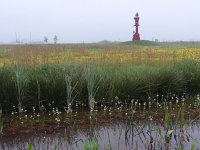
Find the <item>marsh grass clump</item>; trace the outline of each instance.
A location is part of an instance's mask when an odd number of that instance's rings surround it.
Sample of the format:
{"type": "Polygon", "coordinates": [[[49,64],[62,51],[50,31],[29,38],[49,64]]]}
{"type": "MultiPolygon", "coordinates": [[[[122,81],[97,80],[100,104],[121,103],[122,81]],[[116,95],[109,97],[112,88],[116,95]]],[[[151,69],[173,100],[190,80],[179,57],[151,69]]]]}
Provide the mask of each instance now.
{"type": "Polygon", "coordinates": [[[1,78],[0,87],[0,98],[1,102],[0,102],[3,109],[4,113],[10,113],[9,110],[12,110],[12,106],[15,105],[17,105],[17,101],[16,103],[17,98],[16,85],[14,79],[13,81],[14,75],[14,71],[13,73],[14,67],[12,66],[6,66],[8,67],[3,67],[1,68],[0,66],[0,80],[1,78]]]}
{"type": "MultiPolygon", "coordinates": [[[[100,105],[114,105],[118,102],[115,100],[116,94],[124,105],[131,104],[132,99],[138,100],[138,104],[142,104],[145,102],[151,105],[155,104],[159,106],[164,101],[169,101],[170,97],[172,97],[172,93],[179,97],[184,93],[189,97],[194,98],[200,92],[197,84],[200,83],[200,79],[198,69],[200,65],[199,63],[184,61],[179,61],[181,62],[163,64],[151,63],[130,63],[118,65],[114,64],[108,64],[99,62],[91,65],[74,63],[46,64],[36,64],[31,66],[21,65],[12,66],[8,65],[0,68],[0,78],[2,79],[0,83],[0,95],[1,103],[4,112],[11,113],[13,105],[18,106],[18,112],[22,111],[22,107],[26,107],[30,111],[34,106],[36,110],[41,110],[41,106],[43,106],[47,109],[53,109],[48,107],[53,101],[55,106],[64,111],[64,106],[73,106],[75,101],[77,105],[83,104],[83,106],[88,105],[92,111],[96,105],[96,101],[100,105]],[[191,67],[184,67],[189,64],[196,64],[191,67]],[[147,98],[151,96],[151,100],[147,98]],[[156,95],[160,95],[157,98],[156,95]]],[[[176,101],[176,97],[174,95],[172,102],[176,101]]]]}
{"type": "Polygon", "coordinates": [[[33,95],[30,98],[29,105],[31,105],[39,109],[40,110],[42,105],[46,108],[48,108],[49,104],[51,104],[51,106],[57,107],[61,107],[65,102],[65,96],[66,94],[64,77],[62,69],[62,65],[48,64],[44,64],[46,65],[40,65],[36,66],[29,71],[29,76],[31,84],[29,84],[29,94],[33,95]]]}
{"type": "Polygon", "coordinates": [[[73,86],[72,83],[72,79],[69,75],[65,75],[64,77],[67,91],[67,99],[68,111],[70,112],[73,110],[71,108],[75,99],[77,95],[78,94],[74,95],[73,95],[75,92],[76,87],[78,83],[77,81],[73,86]]]}
{"type": "Polygon", "coordinates": [[[23,99],[25,95],[26,85],[27,87],[28,81],[26,74],[25,76],[25,71],[23,67],[24,66],[18,66],[17,64],[15,71],[14,70],[15,76],[15,84],[17,91],[17,97],[18,105],[17,103],[18,108],[18,112],[21,113],[23,110],[22,105],[23,107],[23,99]]]}
{"type": "Polygon", "coordinates": [[[86,71],[85,75],[87,83],[88,99],[88,104],[90,108],[91,111],[93,111],[96,103],[95,99],[96,93],[97,93],[99,88],[99,84],[101,80],[102,79],[97,80],[97,78],[94,72],[94,70],[92,70],[89,66],[87,69],[86,67],[86,71]]]}
{"type": "Polygon", "coordinates": [[[0,120],[2,116],[2,107],[0,103],[0,120]]]}
{"type": "Polygon", "coordinates": [[[98,150],[98,144],[96,139],[92,139],[91,141],[89,140],[85,140],[83,144],[83,150],[98,150]]]}
{"type": "Polygon", "coordinates": [[[2,108],[0,104],[0,135],[4,134],[3,133],[3,129],[4,127],[2,117],[2,108]]]}

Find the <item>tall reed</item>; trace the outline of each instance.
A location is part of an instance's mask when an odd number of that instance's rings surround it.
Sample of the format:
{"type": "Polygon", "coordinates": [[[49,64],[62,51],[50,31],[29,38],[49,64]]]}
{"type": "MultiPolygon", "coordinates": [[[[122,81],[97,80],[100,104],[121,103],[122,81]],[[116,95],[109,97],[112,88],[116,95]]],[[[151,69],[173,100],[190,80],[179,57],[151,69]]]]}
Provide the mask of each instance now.
{"type": "Polygon", "coordinates": [[[99,88],[100,78],[97,82],[97,77],[95,75],[94,70],[92,70],[89,66],[86,70],[86,74],[85,75],[87,83],[88,97],[88,104],[90,108],[91,111],[93,111],[96,103],[95,98],[95,96],[98,91],[99,88]]]}
{"type": "Polygon", "coordinates": [[[67,99],[68,111],[72,111],[72,109],[71,108],[74,101],[77,95],[74,95],[74,98],[73,95],[75,91],[76,85],[77,87],[78,82],[76,82],[73,86],[72,83],[72,78],[68,75],[67,74],[64,76],[67,92],[67,99]]]}
{"type": "Polygon", "coordinates": [[[20,66],[16,66],[16,68],[14,72],[15,72],[15,84],[17,91],[18,108],[18,112],[20,112],[20,113],[24,110],[22,109],[23,103],[22,104],[23,100],[25,94],[24,91],[25,93],[25,88],[27,84],[27,79],[25,75],[24,68],[20,66]]]}

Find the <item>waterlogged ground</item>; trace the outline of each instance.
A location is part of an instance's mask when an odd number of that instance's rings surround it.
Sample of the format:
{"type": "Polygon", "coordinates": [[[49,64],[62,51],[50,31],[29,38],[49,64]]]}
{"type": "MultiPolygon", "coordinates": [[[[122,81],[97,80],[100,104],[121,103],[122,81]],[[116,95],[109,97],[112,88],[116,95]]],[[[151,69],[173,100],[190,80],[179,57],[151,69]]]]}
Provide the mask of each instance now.
{"type": "Polygon", "coordinates": [[[183,149],[190,150],[200,148],[200,109],[191,105],[182,103],[181,104],[175,103],[165,103],[161,104],[158,104],[153,107],[141,105],[139,106],[123,106],[123,105],[112,107],[103,106],[92,112],[81,108],[77,109],[72,112],[68,112],[62,113],[57,110],[49,112],[14,114],[10,116],[2,116],[1,120],[3,124],[0,141],[0,149],[4,150],[21,149],[54,149],[63,150],[95,148],[97,147],[101,150],[106,150],[110,149],[117,150],[117,149],[122,150],[161,149],[183,149]]]}

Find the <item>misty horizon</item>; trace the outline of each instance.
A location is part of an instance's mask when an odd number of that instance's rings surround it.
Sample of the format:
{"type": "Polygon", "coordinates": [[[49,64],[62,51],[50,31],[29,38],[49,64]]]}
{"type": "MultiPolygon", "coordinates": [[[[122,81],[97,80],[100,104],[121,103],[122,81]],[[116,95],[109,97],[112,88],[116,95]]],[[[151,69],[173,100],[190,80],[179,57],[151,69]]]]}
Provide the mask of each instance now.
{"type": "Polygon", "coordinates": [[[200,41],[200,31],[198,28],[200,25],[200,20],[196,17],[200,12],[199,6],[200,2],[196,0],[166,0],[162,1],[156,0],[147,1],[141,0],[128,0],[125,2],[121,0],[112,0],[108,1],[102,0],[87,0],[83,1],[77,0],[71,0],[67,1],[63,0],[45,0],[41,1],[37,0],[14,0],[2,1],[0,8],[0,15],[2,22],[0,26],[0,43],[15,43],[17,38],[24,43],[37,42],[43,42],[45,36],[49,38],[49,43],[53,43],[53,38],[56,34],[58,38],[58,43],[91,43],[105,40],[112,41],[131,41],[134,29],[134,16],[137,11],[140,17],[140,24],[139,31],[141,40],[153,40],[157,39],[160,41],[200,41]]]}

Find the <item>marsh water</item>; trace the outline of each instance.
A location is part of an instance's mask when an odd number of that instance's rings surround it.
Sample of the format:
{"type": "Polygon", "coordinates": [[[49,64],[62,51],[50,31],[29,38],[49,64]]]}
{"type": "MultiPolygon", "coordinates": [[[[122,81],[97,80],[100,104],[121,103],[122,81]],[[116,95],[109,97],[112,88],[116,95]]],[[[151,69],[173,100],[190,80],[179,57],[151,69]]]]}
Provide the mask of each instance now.
{"type": "Polygon", "coordinates": [[[4,150],[21,149],[26,149],[30,148],[39,150],[42,149],[74,150],[89,149],[95,148],[95,144],[101,150],[111,150],[109,149],[117,150],[117,149],[121,150],[166,149],[196,149],[200,148],[200,111],[198,107],[186,105],[171,104],[166,107],[160,105],[160,106],[152,108],[148,106],[132,107],[127,106],[111,107],[103,107],[93,111],[92,112],[85,109],[79,109],[66,113],[57,111],[48,113],[46,112],[31,114],[33,113],[8,115],[1,116],[4,124],[3,131],[0,138],[0,149],[4,150]]]}

